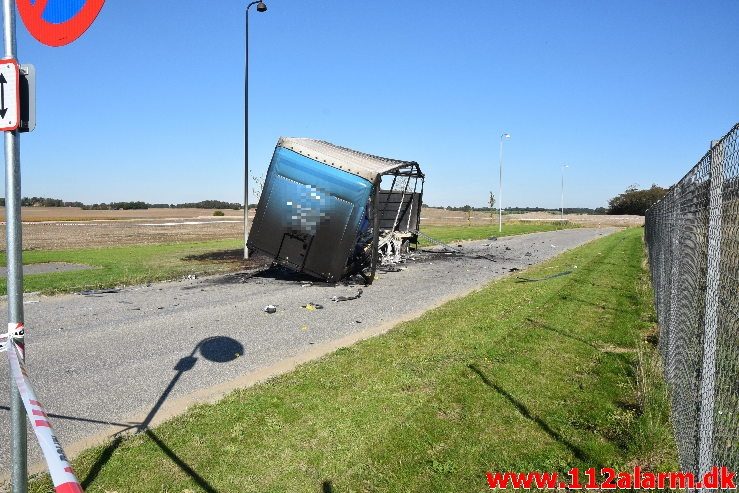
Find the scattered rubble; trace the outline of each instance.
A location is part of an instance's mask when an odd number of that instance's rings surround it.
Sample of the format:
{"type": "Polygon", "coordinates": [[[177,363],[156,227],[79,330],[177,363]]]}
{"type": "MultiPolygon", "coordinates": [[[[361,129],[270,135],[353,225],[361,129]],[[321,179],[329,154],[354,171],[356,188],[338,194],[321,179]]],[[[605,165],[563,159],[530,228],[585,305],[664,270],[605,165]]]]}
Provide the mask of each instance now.
{"type": "Polygon", "coordinates": [[[337,302],[348,301],[360,298],[363,292],[362,288],[358,289],[357,294],[353,296],[332,296],[331,301],[337,302]]]}

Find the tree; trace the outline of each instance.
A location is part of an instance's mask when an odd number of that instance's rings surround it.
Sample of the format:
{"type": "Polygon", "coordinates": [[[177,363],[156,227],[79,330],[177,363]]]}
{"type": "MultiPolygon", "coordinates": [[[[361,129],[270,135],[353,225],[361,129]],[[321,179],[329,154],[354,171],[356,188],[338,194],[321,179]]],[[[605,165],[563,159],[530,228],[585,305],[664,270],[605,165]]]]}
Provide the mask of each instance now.
{"type": "Polygon", "coordinates": [[[490,208],[490,211],[491,223],[493,219],[494,209],[494,208],[496,201],[495,197],[492,191],[489,192],[488,204],[490,208]]]}
{"type": "Polygon", "coordinates": [[[621,214],[644,215],[647,209],[666,195],[667,189],[658,186],[654,183],[650,189],[639,190],[637,185],[630,185],[624,192],[613,198],[609,202],[608,214],[621,214]]]}

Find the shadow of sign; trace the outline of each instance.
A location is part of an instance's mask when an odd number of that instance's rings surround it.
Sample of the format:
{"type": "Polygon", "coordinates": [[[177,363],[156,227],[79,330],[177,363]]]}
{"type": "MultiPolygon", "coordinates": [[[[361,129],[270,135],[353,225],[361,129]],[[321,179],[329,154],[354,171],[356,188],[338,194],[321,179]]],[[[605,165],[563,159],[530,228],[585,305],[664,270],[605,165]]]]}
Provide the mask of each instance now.
{"type": "MultiPolygon", "coordinates": [[[[50,413],[48,417],[60,419],[99,424],[105,424],[118,426],[122,428],[107,447],[100,454],[81,483],[82,487],[86,489],[93,484],[103,468],[109,461],[122,442],[124,432],[145,433],[159,448],[168,457],[204,491],[210,493],[218,493],[208,481],[198,473],[180,457],[160,438],[148,427],[182,376],[188,371],[194,368],[198,360],[198,355],[208,361],[219,363],[227,363],[244,354],[244,349],[242,344],[234,339],[223,336],[216,336],[204,339],[195,346],[190,354],[181,358],[173,368],[176,372],[143,421],[139,423],[119,423],[72,416],[68,416],[50,413]]],[[[0,406],[0,410],[8,410],[8,406],[0,406]]]]}

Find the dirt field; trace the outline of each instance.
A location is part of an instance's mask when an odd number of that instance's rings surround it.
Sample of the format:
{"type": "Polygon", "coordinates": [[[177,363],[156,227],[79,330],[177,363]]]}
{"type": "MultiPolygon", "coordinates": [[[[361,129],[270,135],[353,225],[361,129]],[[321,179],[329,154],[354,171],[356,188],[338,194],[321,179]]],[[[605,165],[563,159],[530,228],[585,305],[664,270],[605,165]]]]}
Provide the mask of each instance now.
{"type": "MultiPolygon", "coordinates": [[[[120,211],[84,211],[78,208],[50,208],[31,207],[22,209],[24,249],[64,249],[139,244],[153,244],[239,238],[243,236],[243,211],[223,210],[224,216],[213,216],[214,210],[200,209],[159,209],[120,211]]],[[[423,208],[422,213],[422,225],[470,225],[497,224],[497,215],[475,212],[469,217],[463,212],[423,208]]],[[[644,218],[639,216],[610,216],[566,215],[566,220],[591,227],[614,226],[633,226],[643,224],[644,218]]],[[[504,214],[504,221],[555,221],[559,219],[558,215],[548,213],[504,214]]],[[[0,224],[0,246],[5,247],[5,222],[0,224]]],[[[4,208],[0,212],[4,216],[4,208]]]]}

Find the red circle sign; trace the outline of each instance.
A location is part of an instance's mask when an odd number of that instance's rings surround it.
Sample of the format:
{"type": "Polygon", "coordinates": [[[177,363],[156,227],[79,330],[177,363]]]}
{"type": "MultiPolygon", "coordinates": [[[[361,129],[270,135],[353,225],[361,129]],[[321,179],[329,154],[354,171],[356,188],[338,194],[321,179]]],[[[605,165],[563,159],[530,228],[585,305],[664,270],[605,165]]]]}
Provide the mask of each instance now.
{"type": "Polygon", "coordinates": [[[66,4],[61,4],[59,0],[17,0],[18,10],[25,25],[31,34],[40,42],[49,46],[57,47],[68,44],[80,37],[90,26],[94,21],[102,8],[105,0],[82,0],[72,1],[66,0],[66,4]],[[59,5],[47,6],[50,1],[59,5]]]}

